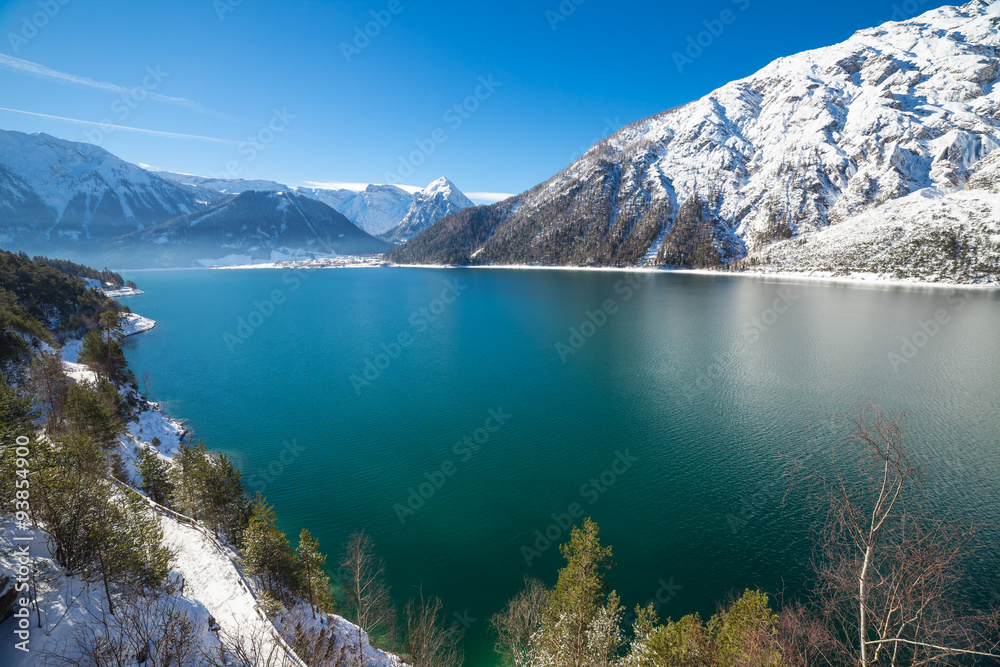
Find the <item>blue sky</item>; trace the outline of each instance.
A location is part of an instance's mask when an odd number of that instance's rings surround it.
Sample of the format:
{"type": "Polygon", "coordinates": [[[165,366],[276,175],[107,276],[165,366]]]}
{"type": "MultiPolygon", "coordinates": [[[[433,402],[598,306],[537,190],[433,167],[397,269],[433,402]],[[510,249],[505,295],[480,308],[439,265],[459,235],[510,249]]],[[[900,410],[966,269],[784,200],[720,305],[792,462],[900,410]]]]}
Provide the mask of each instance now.
{"type": "Polygon", "coordinates": [[[550,0],[479,3],[409,0],[330,2],[291,0],[122,0],[0,0],[0,128],[97,143],[126,160],[172,171],[276,180],[291,184],[392,182],[421,187],[443,175],[482,201],[492,193],[517,193],[551,177],[596,141],[622,125],[697,98],[728,81],[751,74],[775,58],[844,40],[856,30],[944,5],[932,0],[848,0],[835,3],[782,2],[775,0],[709,0],[701,2],[642,2],[599,0],[550,0]],[[684,53],[699,36],[704,47],[684,53]]]}

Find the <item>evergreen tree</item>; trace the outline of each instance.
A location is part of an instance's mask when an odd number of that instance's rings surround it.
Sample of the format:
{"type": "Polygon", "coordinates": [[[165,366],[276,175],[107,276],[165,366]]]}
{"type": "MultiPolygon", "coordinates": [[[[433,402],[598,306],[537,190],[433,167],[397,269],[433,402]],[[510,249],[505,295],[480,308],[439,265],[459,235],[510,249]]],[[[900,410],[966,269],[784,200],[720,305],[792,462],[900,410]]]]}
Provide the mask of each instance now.
{"type": "MultiPolygon", "coordinates": [[[[91,329],[84,337],[79,359],[80,363],[87,365],[95,371],[99,376],[120,386],[135,383],[134,375],[127,367],[127,361],[118,340],[113,332],[102,333],[95,329],[91,329]]],[[[118,313],[113,313],[116,318],[118,313]]]]}
{"type": "Polygon", "coordinates": [[[0,446],[7,447],[13,444],[19,436],[30,437],[34,432],[33,423],[37,415],[29,397],[21,395],[7,383],[6,379],[0,376],[0,446]]]}
{"type": "Polygon", "coordinates": [[[615,633],[621,614],[616,594],[608,595],[604,575],[612,565],[612,549],[600,545],[598,525],[588,518],[581,528],[574,527],[569,542],[559,548],[567,563],[560,572],[556,586],[548,600],[541,636],[541,649],[551,663],[560,667],[583,667],[587,665],[606,665],[610,657],[610,649],[616,650],[620,640],[615,633]]]}
{"type": "Polygon", "coordinates": [[[115,387],[106,381],[101,381],[97,384],[79,382],[71,384],[67,389],[65,415],[71,431],[80,436],[90,438],[106,448],[110,448],[114,446],[118,438],[125,431],[126,422],[122,415],[128,412],[115,387]]]}
{"type": "Polygon", "coordinates": [[[137,459],[137,469],[142,479],[140,489],[144,492],[155,502],[164,506],[173,492],[173,485],[171,481],[169,472],[170,468],[168,463],[157,456],[156,452],[150,449],[142,447],[137,459]]]}
{"type": "Polygon", "coordinates": [[[56,431],[61,424],[69,386],[72,382],[66,375],[62,367],[61,359],[58,354],[40,353],[35,358],[29,372],[29,385],[43,411],[50,431],[56,431]]]}
{"type": "Polygon", "coordinates": [[[638,653],[636,664],[640,667],[701,667],[712,663],[713,657],[708,634],[699,615],[695,614],[683,617],[679,622],[667,621],[666,625],[660,626],[654,629],[639,650],[633,649],[633,653],[638,653]]]}
{"type": "Polygon", "coordinates": [[[779,667],[783,664],[778,640],[778,617],[772,612],[767,595],[759,591],[746,590],[742,597],[710,621],[709,627],[714,639],[716,660],[719,667],[741,667],[745,665],[753,665],[763,667],[779,667]]]}
{"type": "Polygon", "coordinates": [[[303,529],[300,534],[295,556],[301,587],[305,591],[314,619],[316,607],[325,610],[329,608],[332,597],[332,589],[329,578],[325,573],[324,568],[327,559],[326,555],[320,552],[318,540],[313,537],[307,529],[303,529]]]}
{"type": "Polygon", "coordinates": [[[87,437],[65,437],[56,442],[40,440],[33,444],[34,480],[31,487],[32,495],[31,507],[35,520],[45,528],[51,553],[70,575],[87,571],[93,560],[94,546],[88,535],[88,528],[100,521],[99,514],[109,501],[110,491],[106,479],[109,472],[108,458],[100,444],[87,437]]]}
{"type": "Polygon", "coordinates": [[[719,268],[722,258],[716,245],[713,227],[714,219],[707,204],[695,193],[680,206],[674,222],[659,251],[657,264],[673,267],[690,268],[719,268]]]}
{"type": "Polygon", "coordinates": [[[86,537],[93,551],[92,557],[83,573],[88,580],[101,582],[105,590],[109,613],[114,614],[114,593],[129,590],[147,591],[160,585],[167,576],[172,553],[162,545],[163,536],[159,521],[143,500],[128,492],[120,493],[108,494],[104,502],[97,507],[94,517],[97,521],[86,525],[86,537]]]}
{"type": "Polygon", "coordinates": [[[221,535],[234,542],[239,543],[250,515],[250,507],[242,482],[241,473],[224,454],[209,452],[203,443],[194,446],[182,444],[173,458],[175,463],[170,475],[173,488],[169,497],[177,511],[203,522],[215,532],[217,537],[221,535]]]}
{"type": "Polygon", "coordinates": [[[36,414],[29,398],[18,394],[16,390],[9,386],[4,378],[0,375],[0,514],[14,511],[18,481],[24,478],[24,470],[19,474],[16,464],[17,438],[26,437],[34,441],[34,431],[33,422],[36,414]]]}
{"type": "Polygon", "coordinates": [[[286,535],[277,528],[273,506],[268,505],[265,498],[259,492],[254,501],[249,522],[243,537],[242,553],[244,562],[250,572],[259,577],[263,590],[276,600],[286,600],[289,584],[293,582],[294,557],[286,535]]]}

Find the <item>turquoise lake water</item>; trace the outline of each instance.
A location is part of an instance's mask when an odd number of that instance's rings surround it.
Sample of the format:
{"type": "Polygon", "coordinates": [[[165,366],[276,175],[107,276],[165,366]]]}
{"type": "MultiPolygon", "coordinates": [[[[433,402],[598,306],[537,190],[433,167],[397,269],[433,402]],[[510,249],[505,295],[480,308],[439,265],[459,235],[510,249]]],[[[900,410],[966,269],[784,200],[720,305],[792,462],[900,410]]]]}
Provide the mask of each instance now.
{"type": "Polygon", "coordinates": [[[978,601],[1000,599],[1000,292],[930,288],[863,287],[714,276],[547,271],[373,269],[298,272],[275,270],[130,273],[146,294],[125,301],[133,310],[158,321],[155,331],[129,339],[126,352],[137,375],[151,374],[150,392],[212,448],[227,452],[242,469],[248,488],[266,493],[289,536],[308,526],[334,560],[352,530],[364,529],[375,539],[400,605],[422,584],[426,593],[441,596],[450,617],[466,624],[467,665],[494,664],[486,620],[517,592],[525,574],[553,583],[562,561],[554,544],[565,541],[567,515],[593,516],[619,564],[608,579],[628,607],[658,599],[661,616],[708,615],[729,592],[747,587],[797,594],[808,576],[810,509],[800,501],[783,502],[787,457],[818,457],[836,437],[823,424],[872,401],[888,412],[904,411],[908,443],[930,463],[932,500],[940,510],[985,523],[985,550],[972,566],[968,593],[978,601]]]}

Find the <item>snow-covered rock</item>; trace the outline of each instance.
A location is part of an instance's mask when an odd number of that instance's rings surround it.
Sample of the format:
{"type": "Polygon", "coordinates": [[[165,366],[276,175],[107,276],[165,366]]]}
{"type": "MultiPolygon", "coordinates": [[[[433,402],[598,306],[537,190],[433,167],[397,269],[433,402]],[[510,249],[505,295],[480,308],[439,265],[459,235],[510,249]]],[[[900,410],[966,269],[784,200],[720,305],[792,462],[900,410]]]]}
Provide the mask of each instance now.
{"type": "Polygon", "coordinates": [[[128,313],[122,316],[121,321],[123,331],[123,335],[127,337],[148,331],[152,329],[156,326],[156,322],[150,319],[134,313],[128,313]]]}

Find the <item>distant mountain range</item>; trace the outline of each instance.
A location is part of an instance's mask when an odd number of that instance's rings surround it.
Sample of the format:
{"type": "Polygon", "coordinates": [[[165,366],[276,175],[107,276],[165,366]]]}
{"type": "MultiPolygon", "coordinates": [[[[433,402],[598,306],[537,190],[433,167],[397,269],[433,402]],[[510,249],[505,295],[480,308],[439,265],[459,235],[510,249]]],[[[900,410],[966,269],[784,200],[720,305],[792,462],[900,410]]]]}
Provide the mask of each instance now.
{"type": "Polygon", "coordinates": [[[397,263],[730,268],[767,272],[860,273],[934,281],[1000,282],[1000,87],[1000,4],[976,0],[959,7],[941,7],[912,19],[859,31],[843,43],[776,60],[748,78],[732,82],[696,101],[623,127],[548,181],[497,204],[477,207],[445,178],[414,194],[392,185],[372,185],[361,191],[292,187],[272,181],[219,180],[171,173],[150,173],[99,148],[46,136],[0,131],[0,246],[61,255],[116,267],[186,265],[194,262],[317,256],[329,253],[382,253],[397,263]]]}
{"type": "Polygon", "coordinates": [[[391,242],[402,243],[447,215],[475,205],[447,178],[440,178],[423,190],[413,193],[393,185],[369,185],[364,190],[326,189],[295,187],[272,181],[223,180],[166,172],[157,172],[158,176],[170,181],[189,191],[193,195],[209,200],[224,195],[238,194],[249,191],[289,191],[322,202],[335,209],[360,228],[373,236],[379,236],[391,242]]]}
{"type": "Polygon", "coordinates": [[[124,268],[182,266],[352,254],[379,254],[451,213],[473,204],[445,178],[414,194],[394,186],[372,185],[362,192],[291,187],[274,181],[222,180],[162,172],[153,173],[118,158],[100,147],[39,134],[0,131],[0,247],[124,268]]]}
{"type": "Polygon", "coordinates": [[[399,263],[574,265],[586,266],[741,267],[761,271],[869,272],[929,280],[1000,281],[1000,199],[994,150],[1000,145],[1000,4],[977,0],[963,6],[938,8],[913,19],[862,30],[843,43],[777,60],[750,77],[728,84],[699,100],[630,125],[600,143],[555,177],[509,200],[489,206],[467,209],[446,217],[389,255],[399,263]]]}
{"type": "Polygon", "coordinates": [[[302,259],[320,256],[374,254],[386,252],[391,246],[361,230],[342,215],[327,205],[291,191],[275,192],[246,190],[209,209],[186,215],[107,241],[106,251],[117,260],[116,266],[187,266],[200,263],[248,263],[255,260],[277,258],[302,259]]]}

